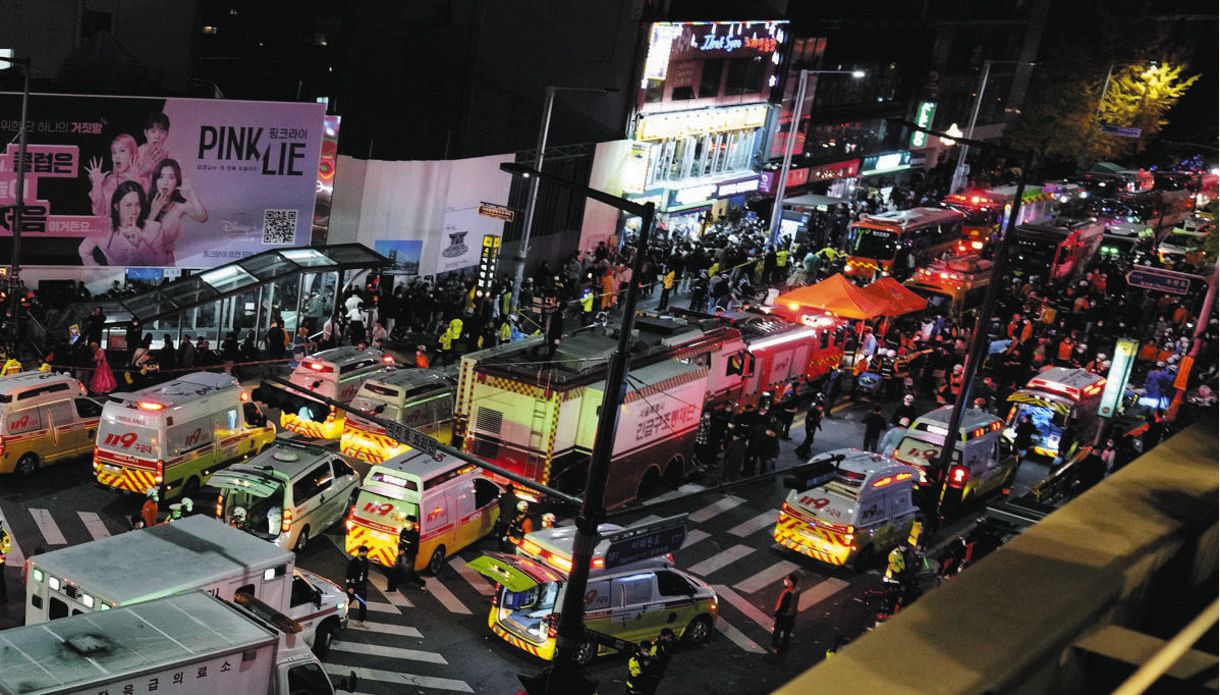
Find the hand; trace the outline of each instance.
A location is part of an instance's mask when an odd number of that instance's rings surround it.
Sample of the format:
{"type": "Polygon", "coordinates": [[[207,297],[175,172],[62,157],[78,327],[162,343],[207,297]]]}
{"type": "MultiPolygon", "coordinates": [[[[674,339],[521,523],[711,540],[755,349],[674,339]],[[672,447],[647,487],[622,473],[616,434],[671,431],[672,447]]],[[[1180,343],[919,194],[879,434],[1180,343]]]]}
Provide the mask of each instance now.
{"type": "Polygon", "coordinates": [[[163,193],[159,191],[154,197],[150,205],[149,217],[155,219],[168,203],[168,197],[163,193]]]}
{"type": "Polygon", "coordinates": [[[94,188],[100,188],[102,182],[107,174],[102,168],[102,160],[98,157],[92,157],[86,170],[88,178],[94,188]]]}

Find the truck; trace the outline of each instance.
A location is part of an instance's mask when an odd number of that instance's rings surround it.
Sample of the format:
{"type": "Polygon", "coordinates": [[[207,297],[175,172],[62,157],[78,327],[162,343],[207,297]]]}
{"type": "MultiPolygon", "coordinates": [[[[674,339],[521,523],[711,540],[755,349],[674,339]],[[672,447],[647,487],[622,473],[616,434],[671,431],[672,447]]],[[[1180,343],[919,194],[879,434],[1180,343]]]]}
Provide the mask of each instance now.
{"type": "Polygon", "coordinates": [[[981,305],[992,275],[992,261],[981,258],[977,253],[933,261],[929,266],[918,268],[913,276],[902,284],[928,301],[928,309],[957,318],[981,305]]]}
{"type": "MultiPolygon", "coordinates": [[[[321,663],[298,639],[299,625],[256,600],[245,597],[232,604],[198,590],[87,616],[76,616],[45,625],[30,625],[0,631],[0,693],[31,695],[87,695],[153,692],[168,695],[264,694],[271,695],[330,695],[337,692],[321,663]]],[[[339,690],[356,689],[356,674],[340,679],[339,690]]]]}
{"type": "Polygon", "coordinates": [[[1014,274],[1036,276],[1054,282],[1066,281],[1082,274],[1101,245],[1105,228],[1104,223],[1092,218],[1081,218],[1059,217],[1049,221],[1019,225],[1012,232],[1013,239],[1009,259],[1014,274]]]}
{"type": "MultiPolygon", "coordinates": [[[[351,407],[361,412],[403,424],[421,431],[448,445],[452,442],[455,382],[450,376],[438,371],[427,369],[399,369],[367,380],[360,388],[351,402],[351,407]]],[[[348,413],[340,440],[340,450],[344,455],[374,464],[381,463],[409,450],[407,446],[387,435],[384,427],[354,413],[348,413]]]]}
{"type": "Polygon", "coordinates": [[[1091,451],[1096,435],[1104,424],[1099,413],[1100,400],[1106,384],[1106,378],[1083,369],[1056,367],[1042,372],[1030,380],[1025,387],[1011,394],[1007,400],[1012,405],[1005,419],[1004,438],[1011,442],[1016,440],[1016,428],[1024,417],[1028,417],[1037,430],[1029,454],[1034,457],[1066,463],[1081,459],[1091,451]]]}
{"type": "Polygon", "coordinates": [[[201,590],[228,600],[241,593],[251,596],[302,623],[304,642],[325,655],[335,635],[347,625],[347,594],[341,587],[317,575],[294,568],[294,553],[204,515],[195,515],[169,523],[62,548],[32,557],[27,560],[25,618],[28,626],[78,615],[127,606],[166,596],[201,590]]]}

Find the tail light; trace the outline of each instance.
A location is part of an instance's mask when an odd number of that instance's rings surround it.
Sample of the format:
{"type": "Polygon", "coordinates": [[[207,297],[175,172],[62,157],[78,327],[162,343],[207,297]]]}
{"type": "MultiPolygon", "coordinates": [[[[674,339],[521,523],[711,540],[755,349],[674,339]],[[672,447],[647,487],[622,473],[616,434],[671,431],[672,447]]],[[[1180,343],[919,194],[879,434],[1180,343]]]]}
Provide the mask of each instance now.
{"type": "Polygon", "coordinates": [[[293,518],[293,514],[291,509],[285,508],[282,517],[281,529],[282,533],[289,533],[291,529],[293,518]]]}
{"type": "Polygon", "coordinates": [[[163,473],[164,464],[163,460],[158,459],[156,462],[156,466],[155,483],[159,485],[164,482],[164,478],[163,473]]]}
{"type": "Polygon", "coordinates": [[[494,608],[498,608],[500,601],[501,585],[496,584],[493,592],[491,598],[491,606],[494,608]]]}
{"type": "Polygon", "coordinates": [[[216,519],[223,519],[223,496],[218,494],[216,504],[216,519]]]}
{"type": "Polygon", "coordinates": [[[949,483],[955,486],[959,486],[965,483],[969,477],[969,470],[962,466],[953,466],[949,472],[949,483]]]}
{"type": "Polygon", "coordinates": [[[547,625],[547,636],[549,639],[553,639],[557,637],[558,620],[558,614],[553,613],[545,618],[545,622],[547,625]]]}
{"type": "Polygon", "coordinates": [[[344,524],[346,531],[350,531],[354,526],[354,522],[350,515],[345,519],[344,524]]]}

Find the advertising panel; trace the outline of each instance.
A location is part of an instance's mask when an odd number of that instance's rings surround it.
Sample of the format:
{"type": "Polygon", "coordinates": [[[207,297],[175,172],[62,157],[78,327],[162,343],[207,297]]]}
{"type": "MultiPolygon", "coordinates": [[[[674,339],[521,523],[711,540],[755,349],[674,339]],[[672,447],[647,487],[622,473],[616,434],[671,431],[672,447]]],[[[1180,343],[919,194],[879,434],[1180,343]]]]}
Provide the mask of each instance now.
{"type": "MultiPolygon", "coordinates": [[[[320,182],[321,143],[328,127],[337,133],[337,122],[325,123],[325,106],[318,104],[33,94],[30,98],[22,236],[23,264],[208,268],[273,248],[308,245],[316,218],[315,199],[320,182]]],[[[0,155],[0,206],[14,206],[21,95],[0,93],[0,137],[10,143],[0,155]]],[[[0,218],[0,254],[11,247],[11,209],[0,218]]]]}
{"type": "Polygon", "coordinates": [[[714,99],[719,103],[743,103],[764,99],[777,81],[777,70],[787,39],[788,23],[784,21],[703,21],[699,22],[660,22],[651,24],[647,52],[642,71],[641,88],[637,94],[638,104],[642,110],[664,110],[669,102],[683,103],[693,99],[714,99]]]}

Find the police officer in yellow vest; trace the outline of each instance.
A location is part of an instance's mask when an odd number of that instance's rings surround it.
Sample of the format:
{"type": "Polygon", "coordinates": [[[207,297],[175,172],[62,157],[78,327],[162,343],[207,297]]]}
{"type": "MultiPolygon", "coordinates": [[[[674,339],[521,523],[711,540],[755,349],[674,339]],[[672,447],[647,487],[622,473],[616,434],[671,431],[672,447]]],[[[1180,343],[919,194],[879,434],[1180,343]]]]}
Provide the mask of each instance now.
{"type": "Polygon", "coordinates": [[[889,553],[886,571],[884,577],[884,581],[897,584],[902,582],[907,572],[909,548],[905,539],[901,544],[896,547],[889,553]]]}
{"type": "Polygon", "coordinates": [[[629,695],[651,695],[656,692],[671,659],[671,649],[677,635],[669,628],[664,628],[655,642],[642,641],[629,660],[628,665],[629,674],[626,683],[626,690],[629,695]]]}
{"type": "Polygon", "coordinates": [[[16,359],[9,358],[4,364],[0,375],[7,376],[17,374],[22,371],[22,364],[16,359]]]}
{"type": "Polygon", "coordinates": [[[594,300],[594,294],[591,288],[585,287],[582,291],[580,298],[581,310],[581,322],[582,326],[587,326],[593,324],[594,300]]]}
{"type": "Polygon", "coordinates": [[[2,522],[0,522],[0,604],[7,604],[7,585],[5,577],[5,572],[7,556],[11,549],[11,539],[7,530],[3,528],[2,522]]]}
{"type": "Polygon", "coordinates": [[[788,266],[790,255],[789,249],[785,247],[780,249],[776,253],[776,270],[775,268],[776,283],[782,283],[788,278],[788,266]]]}
{"type": "Polygon", "coordinates": [[[670,295],[672,291],[676,277],[676,271],[671,267],[667,268],[662,278],[662,290],[659,301],[658,309],[662,311],[667,309],[670,295]]]}

